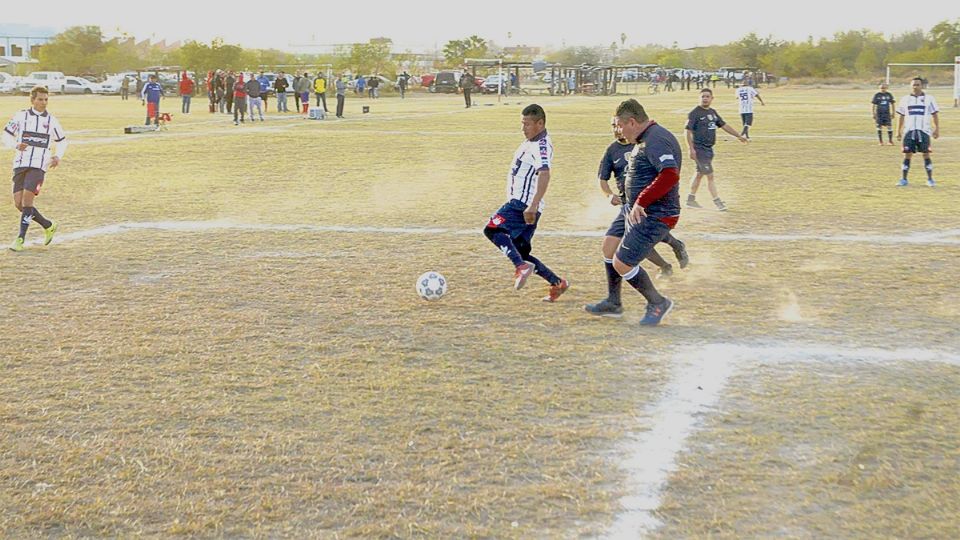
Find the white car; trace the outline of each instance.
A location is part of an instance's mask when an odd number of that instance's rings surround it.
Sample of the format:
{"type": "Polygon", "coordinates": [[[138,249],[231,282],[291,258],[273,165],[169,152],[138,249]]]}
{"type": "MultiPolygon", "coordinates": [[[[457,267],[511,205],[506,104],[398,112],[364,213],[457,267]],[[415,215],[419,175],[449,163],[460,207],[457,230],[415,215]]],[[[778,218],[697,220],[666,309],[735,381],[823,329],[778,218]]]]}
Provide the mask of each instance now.
{"type": "Polygon", "coordinates": [[[101,86],[99,83],[93,83],[83,78],[71,76],[66,76],[63,88],[63,94],[84,94],[89,95],[100,92],[101,86]]]}
{"type": "Polygon", "coordinates": [[[51,93],[62,93],[65,84],[66,76],[61,72],[41,72],[32,72],[25,78],[20,81],[17,86],[18,91],[28,95],[35,86],[46,86],[51,93]]]}
{"type": "Polygon", "coordinates": [[[14,76],[4,72],[0,72],[0,94],[11,94],[15,92],[17,87],[18,78],[14,76]]]}

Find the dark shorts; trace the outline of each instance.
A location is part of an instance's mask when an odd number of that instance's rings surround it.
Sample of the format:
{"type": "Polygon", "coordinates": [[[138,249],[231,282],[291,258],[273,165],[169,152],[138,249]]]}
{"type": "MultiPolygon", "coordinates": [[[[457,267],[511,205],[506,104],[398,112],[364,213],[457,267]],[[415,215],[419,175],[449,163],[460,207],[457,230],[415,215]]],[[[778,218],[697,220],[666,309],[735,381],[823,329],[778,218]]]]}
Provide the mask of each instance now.
{"type": "Polygon", "coordinates": [[[621,205],[618,210],[618,214],[609,227],[605,234],[607,236],[621,238],[624,236],[626,227],[624,209],[626,205],[621,205]]]}
{"type": "Polygon", "coordinates": [[[920,130],[912,130],[907,132],[903,139],[903,145],[902,149],[903,153],[926,153],[931,152],[930,143],[930,136],[926,133],[920,130]]]}
{"type": "Polygon", "coordinates": [[[494,228],[503,230],[514,240],[521,239],[530,242],[536,230],[540,217],[540,213],[537,214],[536,222],[532,225],[525,222],[523,215],[526,205],[516,199],[512,199],[502,206],[490,219],[486,226],[488,228],[494,228]]]}
{"type": "Polygon", "coordinates": [[[713,173],[712,161],[714,157],[714,153],[712,148],[697,146],[695,147],[696,153],[696,166],[698,174],[709,175],[713,173]]]}
{"type": "Polygon", "coordinates": [[[892,120],[889,114],[885,115],[877,115],[876,122],[877,128],[884,127],[884,126],[888,127],[892,127],[892,120]]]}
{"type": "Polygon", "coordinates": [[[29,167],[22,167],[20,168],[15,168],[12,180],[13,184],[13,193],[24,191],[29,191],[39,196],[40,189],[44,181],[45,172],[41,169],[29,167]]]}
{"type": "Polygon", "coordinates": [[[632,267],[638,265],[658,243],[665,240],[670,231],[670,227],[658,219],[650,218],[645,218],[633,226],[627,226],[626,232],[616,253],[616,258],[623,263],[632,267]]]}
{"type": "Polygon", "coordinates": [[[753,113],[741,113],[742,124],[745,126],[752,126],[753,120],[753,113]]]}

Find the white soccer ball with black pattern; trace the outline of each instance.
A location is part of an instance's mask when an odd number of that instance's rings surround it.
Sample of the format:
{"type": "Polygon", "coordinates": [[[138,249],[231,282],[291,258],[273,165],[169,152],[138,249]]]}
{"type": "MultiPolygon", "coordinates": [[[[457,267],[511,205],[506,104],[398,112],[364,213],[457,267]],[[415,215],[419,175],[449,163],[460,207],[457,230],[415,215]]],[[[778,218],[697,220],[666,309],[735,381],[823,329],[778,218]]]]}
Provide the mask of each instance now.
{"type": "Polygon", "coordinates": [[[432,301],[440,299],[447,292],[447,281],[440,273],[431,271],[423,274],[417,279],[416,288],[418,293],[424,300],[432,301]]]}

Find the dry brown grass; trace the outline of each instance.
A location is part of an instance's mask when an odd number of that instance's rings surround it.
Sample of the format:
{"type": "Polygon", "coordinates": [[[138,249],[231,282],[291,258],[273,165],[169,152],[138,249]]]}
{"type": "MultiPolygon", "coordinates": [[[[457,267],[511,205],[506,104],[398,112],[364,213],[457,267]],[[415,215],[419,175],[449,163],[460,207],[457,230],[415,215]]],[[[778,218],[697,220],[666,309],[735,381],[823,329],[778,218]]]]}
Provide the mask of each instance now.
{"type": "MultiPolygon", "coordinates": [[[[957,246],[720,242],[698,239],[698,232],[901,233],[959,228],[956,114],[945,109],[935,160],[941,187],[893,190],[899,168],[896,149],[876,147],[867,139],[764,139],[763,135],[872,135],[865,94],[849,91],[772,90],[757,115],[756,139],[748,148],[721,141],[716,165],[729,213],[685,211],[677,235],[687,240],[695,264],[662,286],[679,304],[665,327],[639,331],[640,300],[630,295],[622,321],[590,320],[579,308],[603,295],[598,238],[539,237],[535,252],[574,284],[558,305],[541,304],[541,282],[518,294],[509,288],[510,266],[478,232],[488,215],[502,203],[504,173],[519,138],[519,105],[502,105],[465,110],[453,95],[348,102],[347,122],[274,121],[236,128],[220,115],[176,116],[169,133],[123,137],[119,130],[140,120],[140,105],[107,98],[52,98],[53,108],[77,144],[45,185],[37,206],[69,232],[117,222],[223,219],[241,223],[477,228],[477,236],[219,230],[202,233],[137,231],[0,255],[0,277],[8,293],[0,304],[0,373],[0,533],[7,536],[570,537],[599,535],[613,521],[623,489],[615,451],[623,433],[651,425],[641,412],[668,381],[673,347],[704,342],[793,340],[958,349],[957,246]],[[412,282],[425,269],[441,270],[452,284],[448,298],[428,305],[415,296],[412,282]],[[793,297],[799,317],[781,317],[793,297]],[[360,105],[373,105],[373,114],[361,118],[360,105]]],[[[734,378],[718,414],[708,418],[666,491],[664,536],[957,536],[957,474],[956,367],[905,364],[865,370],[857,365],[768,367],[734,378]]],[[[607,121],[617,99],[541,98],[558,153],[543,230],[604,230],[614,211],[600,203],[592,177],[607,141],[607,121]]],[[[642,99],[660,122],[679,133],[693,93],[642,99]]],[[[23,98],[0,98],[2,116],[23,105],[23,98]]],[[[737,126],[737,116],[722,93],[717,108],[737,126]]],[[[5,213],[12,239],[16,217],[11,205],[5,213]]]]}

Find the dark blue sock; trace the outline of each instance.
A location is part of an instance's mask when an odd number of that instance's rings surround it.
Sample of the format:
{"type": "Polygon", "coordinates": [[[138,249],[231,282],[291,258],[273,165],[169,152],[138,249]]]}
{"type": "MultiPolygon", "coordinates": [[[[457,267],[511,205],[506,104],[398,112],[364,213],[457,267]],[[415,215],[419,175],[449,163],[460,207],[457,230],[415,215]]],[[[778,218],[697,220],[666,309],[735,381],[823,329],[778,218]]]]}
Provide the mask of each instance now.
{"type": "Polygon", "coordinates": [[[608,299],[610,302],[618,305],[621,304],[621,300],[622,278],[615,268],[611,259],[605,259],[605,268],[607,277],[608,289],[608,299]]]}
{"type": "Polygon", "coordinates": [[[23,207],[22,211],[22,215],[20,225],[19,238],[25,238],[26,233],[33,216],[34,212],[34,207],[23,207]]]}
{"type": "Polygon", "coordinates": [[[928,178],[932,180],[932,176],[933,166],[932,161],[929,157],[924,159],[924,164],[925,168],[928,178]]]}
{"type": "Polygon", "coordinates": [[[547,281],[552,285],[558,285],[561,281],[561,279],[537,258],[531,255],[527,255],[523,258],[529,262],[533,263],[535,266],[535,273],[547,281]]]}
{"type": "Polygon", "coordinates": [[[50,227],[52,223],[41,215],[39,211],[34,207],[33,210],[33,214],[32,219],[36,222],[41,225],[41,227],[45,229],[50,227]]]}
{"type": "Polygon", "coordinates": [[[654,304],[659,304],[663,302],[664,298],[658,292],[654,286],[648,274],[639,265],[626,275],[628,276],[632,273],[637,272],[632,277],[628,278],[624,275],[624,279],[639,292],[640,292],[649,303],[654,304]]]}
{"type": "Polygon", "coordinates": [[[903,160],[902,171],[903,171],[902,178],[905,179],[909,176],[908,175],[910,167],[911,160],[909,159],[905,159],[903,160]]]}
{"type": "Polygon", "coordinates": [[[511,238],[508,234],[500,232],[491,236],[490,239],[510,260],[515,266],[520,266],[524,262],[520,254],[516,248],[511,238]]]}
{"type": "Polygon", "coordinates": [[[882,130],[878,129],[877,132],[878,137],[881,144],[883,143],[882,130]]]}
{"type": "Polygon", "coordinates": [[[892,130],[888,130],[887,132],[890,145],[891,144],[893,144],[893,134],[892,130]]]}

